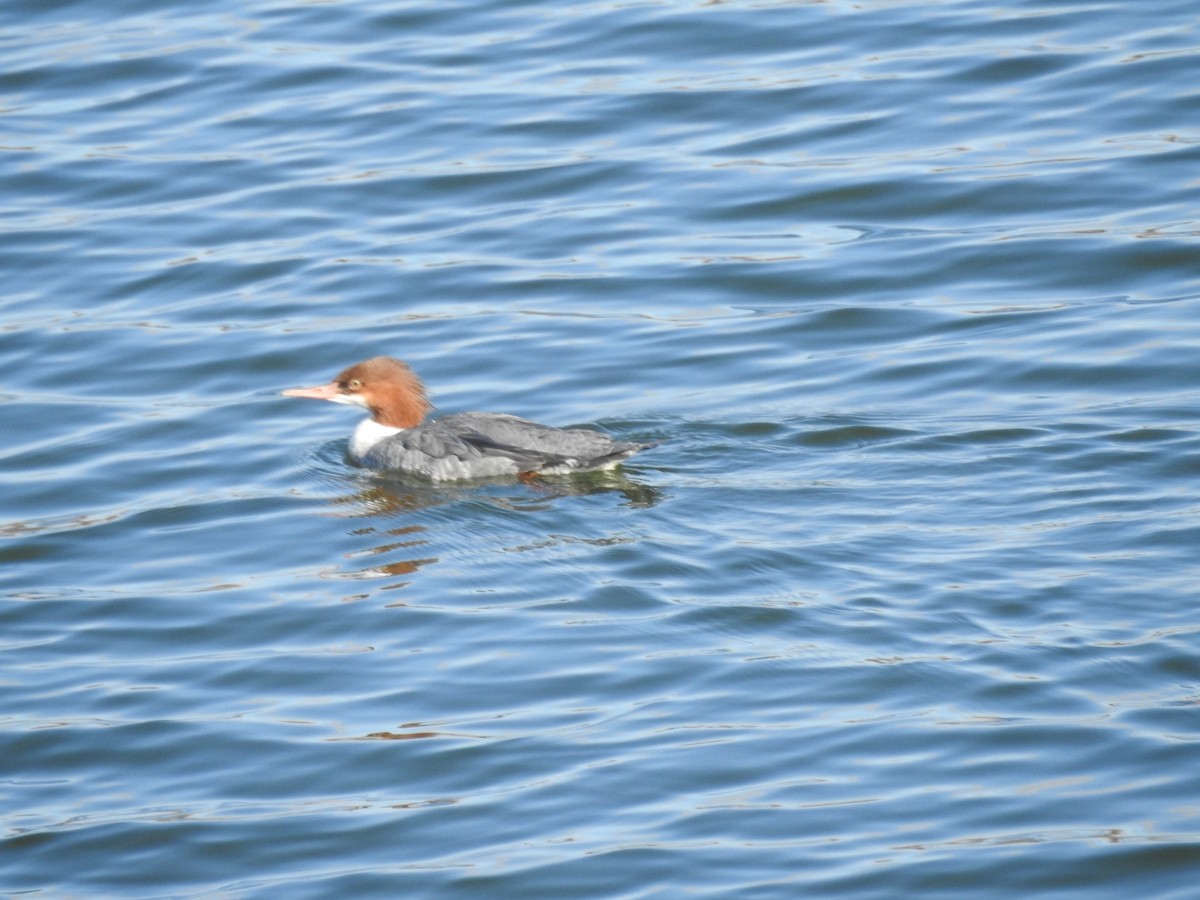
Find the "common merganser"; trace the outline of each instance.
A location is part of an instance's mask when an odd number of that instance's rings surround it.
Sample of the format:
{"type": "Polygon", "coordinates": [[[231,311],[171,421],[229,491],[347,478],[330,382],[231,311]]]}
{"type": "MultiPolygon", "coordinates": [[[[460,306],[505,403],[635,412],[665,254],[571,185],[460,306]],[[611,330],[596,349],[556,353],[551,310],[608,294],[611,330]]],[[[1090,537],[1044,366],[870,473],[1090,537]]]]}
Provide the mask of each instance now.
{"type": "Polygon", "coordinates": [[[357,426],[349,445],[350,457],[367,468],[419,475],[436,481],[494,477],[504,475],[561,474],[611,468],[631,455],[657,445],[618,441],[593,430],[554,428],[512,415],[474,412],[451,414],[422,424],[433,407],[419,378],[404,362],[382,355],[344,369],[331,383],[316,387],[283,390],[285,396],[321,399],[364,408],[371,414],[357,426]]]}

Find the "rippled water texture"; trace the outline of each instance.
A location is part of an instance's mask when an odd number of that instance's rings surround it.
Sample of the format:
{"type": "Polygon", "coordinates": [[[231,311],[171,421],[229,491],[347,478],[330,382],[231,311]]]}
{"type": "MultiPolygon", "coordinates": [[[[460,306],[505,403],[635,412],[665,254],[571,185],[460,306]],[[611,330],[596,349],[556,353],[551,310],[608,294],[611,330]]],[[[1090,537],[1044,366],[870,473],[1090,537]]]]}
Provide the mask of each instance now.
{"type": "Polygon", "coordinates": [[[1200,859],[1200,503],[1200,18],[1188,2],[809,1],[180,3],[11,1],[0,7],[0,813],[0,894],[55,897],[963,897],[1193,898],[1200,859]],[[278,396],[379,352],[410,360],[441,410],[499,410],[663,444],[609,477],[436,486],[374,476],[345,460],[352,410],[278,396]]]}

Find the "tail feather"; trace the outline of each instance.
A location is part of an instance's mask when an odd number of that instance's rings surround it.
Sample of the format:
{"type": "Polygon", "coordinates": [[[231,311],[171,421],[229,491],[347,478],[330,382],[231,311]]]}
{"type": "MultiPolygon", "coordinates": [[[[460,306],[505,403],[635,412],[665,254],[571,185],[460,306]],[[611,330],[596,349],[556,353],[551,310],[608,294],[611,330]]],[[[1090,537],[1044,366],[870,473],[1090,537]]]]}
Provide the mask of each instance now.
{"type": "Polygon", "coordinates": [[[601,467],[615,463],[630,457],[639,452],[657,447],[659,442],[645,443],[622,442],[615,445],[615,449],[609,453],[595,458],[588,463],[590,467],[601,467]]]}

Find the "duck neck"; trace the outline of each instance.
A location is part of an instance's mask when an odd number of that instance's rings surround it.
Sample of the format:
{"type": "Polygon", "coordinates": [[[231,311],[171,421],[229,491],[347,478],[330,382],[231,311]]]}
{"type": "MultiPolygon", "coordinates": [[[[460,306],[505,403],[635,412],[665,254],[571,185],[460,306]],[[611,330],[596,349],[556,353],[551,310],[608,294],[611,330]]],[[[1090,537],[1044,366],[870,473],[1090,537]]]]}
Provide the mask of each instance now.
{"type": "Polygon", "coordinates": [[[381,441],[404,430],[401,428],[382,424],[369,417],[360,422],[352,435],[349,448],[350,455],[356,461],[361,462],[372,448],[381,441]]]}

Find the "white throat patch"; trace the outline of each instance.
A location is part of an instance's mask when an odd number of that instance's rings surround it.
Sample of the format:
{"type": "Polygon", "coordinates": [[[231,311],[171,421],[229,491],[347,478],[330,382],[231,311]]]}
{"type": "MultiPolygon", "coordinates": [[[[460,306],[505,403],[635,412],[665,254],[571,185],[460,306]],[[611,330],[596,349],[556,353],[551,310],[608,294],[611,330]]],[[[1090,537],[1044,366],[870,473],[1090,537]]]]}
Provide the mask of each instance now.
{"type": "Polygon", "coordinates": [[[382,440],[400,432],[405,429],[383,425],[376,422],[370,417],[360,422],[353,434],[350,441],[349,451],[352,458],[356,461],[361,462],[372,447],[382,440]]]}

